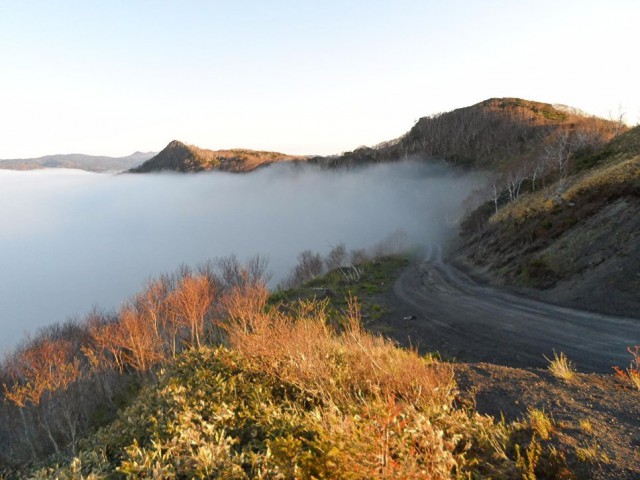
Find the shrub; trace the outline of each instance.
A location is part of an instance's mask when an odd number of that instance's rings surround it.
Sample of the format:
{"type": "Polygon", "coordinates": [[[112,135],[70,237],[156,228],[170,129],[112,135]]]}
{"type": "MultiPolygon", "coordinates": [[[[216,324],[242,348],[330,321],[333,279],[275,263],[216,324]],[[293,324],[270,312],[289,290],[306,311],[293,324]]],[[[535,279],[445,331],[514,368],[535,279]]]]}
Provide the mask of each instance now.
{"type": "Polygon", "coordinates": [[[554,430],[554,424],[552,420],[547,416],[543,410],[539,410],[534,408],[530,408],[528,413],[529,415],[529,423],[531,428],[538,437],[543,440],[548,440],[553,432],[554,430]]]}
{"type": "Polygon", "coordinates": [[[554,350],[554,358],[550,359],[545,356],[545,357],[549,362],[548,370],[557,378],[565,380],[570,380],[574,378],[576,372],[574,364],[569,360],[563,352],[560,352],[559,356],[554,350]]]}
{"type": "Polygon", "coordinates": [[[636,345],[635,347],[628,347],[629,352],[633,358],[629,367],[629,368],[623,370],[619,367],[614,367],[616,374],[621,378],[631,383],[636,389],[640,390],[640,346],[636,345]]]}

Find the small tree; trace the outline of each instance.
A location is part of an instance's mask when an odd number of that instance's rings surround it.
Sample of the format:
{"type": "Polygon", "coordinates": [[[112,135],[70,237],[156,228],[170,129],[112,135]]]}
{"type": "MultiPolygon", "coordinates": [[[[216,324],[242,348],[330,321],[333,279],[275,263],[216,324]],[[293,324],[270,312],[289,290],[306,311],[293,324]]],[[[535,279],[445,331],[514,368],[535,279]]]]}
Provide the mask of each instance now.
{"type": "Polygon", "coordinates": [[[298,261],[296,265],[292,270],[288,278],[284,282],[284,286],[287,288],[293,288],[311,280],[321,275],[325,272],[323,259],[320,255],[309,250],[305,250],[298,255],[298,261]]]}
{"type": "Polygon", "coordinates": [[[187,276],[183,278],[178,288],[169,295],[168,300],[169,309],[176,322],[186,328],[190,333],[190,345],[199,347],[202,345],[205,329],[205,323],[206,317],[215,297],[213,288],[208,277],[203,275],[197,276],[187,276]]]}
{"type": "Polygon", "coordinates": [[[324,262],[327,270],[329,271],[334,270],[343,266],[347,263],[347,252],[346,247],[343,242],[331,248],[333,249],[325,256],[324,262]]]}

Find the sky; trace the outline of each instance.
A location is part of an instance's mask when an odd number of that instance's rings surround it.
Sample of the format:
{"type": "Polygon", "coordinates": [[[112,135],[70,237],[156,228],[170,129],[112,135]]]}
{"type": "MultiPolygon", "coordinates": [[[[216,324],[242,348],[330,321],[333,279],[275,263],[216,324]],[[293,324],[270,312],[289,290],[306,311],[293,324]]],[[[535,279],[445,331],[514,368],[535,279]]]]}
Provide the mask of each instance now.
{"type": "Polygon", "coordinates": [[[473,104],[492,97],[514,97],[573,106],[604,117],[624,115],[629,125],[640,122],[640,64],[637,60],[639,2],[635,0],[579,1],[406,0],[242,1],[66,1],[0,0],[0,159],[26,158],[58,153],[122,156],[138,151],[158,151],[175,138],[205,148],[254,148],[296,154],[333,154],[395,138],[407,131],[420,117],[473,104]]]}

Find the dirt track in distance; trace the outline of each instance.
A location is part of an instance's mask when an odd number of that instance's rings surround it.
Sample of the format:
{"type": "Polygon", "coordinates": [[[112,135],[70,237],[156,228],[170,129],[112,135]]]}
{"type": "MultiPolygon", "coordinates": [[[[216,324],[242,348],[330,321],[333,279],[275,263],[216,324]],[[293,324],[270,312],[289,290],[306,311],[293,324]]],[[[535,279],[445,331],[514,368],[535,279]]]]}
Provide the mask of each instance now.
{"type": "Polygon", "coordinates": [[[404,344],[410,343],[424,351],[438,351],[444,356],[467,362],[485,362],[514,367],[545,367],[548,363],[544,356],[552,358],[554,352],[564,352],[580,372],[612,373],[612,365],[628,366],[631,357],[627,351],[628,346],[640,344],[640,319],[610,316],[563,307],[526,298],[493,287],[480,285],[456,268],[443,261],[441,246],[432,244],[427,250],[424,260],[405,269],[395,283],[392,293],[385,299],[392,311],[381,320],[392,328],[394,337],[404,344]]]}

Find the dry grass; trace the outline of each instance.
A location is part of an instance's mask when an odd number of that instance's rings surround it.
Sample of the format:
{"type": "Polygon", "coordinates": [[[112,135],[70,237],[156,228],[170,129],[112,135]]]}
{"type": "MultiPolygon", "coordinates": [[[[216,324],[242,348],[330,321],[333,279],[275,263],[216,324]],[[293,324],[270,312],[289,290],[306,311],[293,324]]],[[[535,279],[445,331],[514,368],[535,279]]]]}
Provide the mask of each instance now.
{"type": "Polygon", "coordinates": [[[594,430],[593,425],[589,419],[583,419],[579,421],[579,425],[581,430],[587,433],[593,433],[594,430]]]}
{"type": "Polygon", "coordinates": [[[528,413],[529,416],[528,420],[531,428],[537,435],[537,436],[543,440],[548,440],[555,429],[553,420],[548,417],[543,410],[531,408],[528,413]]]}
{"type": "MultiPolygon", "coordinates": [[[[563,202],[579,202],[581,198],[598,197],[605,201],[612,196],[619,196],[624,195],[626,191],[637,191],[640,180],[640,155],[631,158],[590,170],[580,175],[571,178],[568,185],[561,197],[563,202]]],[[[522,195],[516,200],[506,205],[497,213],[491,217],[491,223],[497,223],[507,221],[521,221],[528,219],[536,218],[551,212],[559,205],[554,198],[555,184],[545,189],[527,193],[522,195]]]]}
{"type": "Polygon", "coordinates": [[[560,352],[559,356],[554,350],[554,358],[550,359],[545,356],[545,357],[549,362],[548,370],[557,378],[569,381],[573,379],[576,372],[574,364],[569,360],[563,352],[560,352]]]}
{"type": "Polygon", "coordinates": [[[579,461],[586,463],[594,463],[598,461],[601,457],[598,446],[594,444],[586,447],[577,447],[575,451],[577,457],[579,461]]]}
{"type": "Polygon", "coordinates": [[[632,355],[633,359],[628,369],[622,369],[618,367],[613,367],[617,375],[624,380],[628,381],[632,386],[638,390],[640,390],[640,346],[636,345],[638,346],[632,347],[628,347],[628,352],[632,355]]]}
{"type": "Polygon", "coordinates": [[[577,182],[564,193],[563,198],[567,201],[574,201],[582,195],[591,192],[601,192],[606,195],[607,190],[613,190],[621,188],[625,185],[636,183],[640,180],[640,156],[636,157],[597,169],[591,171],[577,182]]]}
{"type": "Polygon", "coordinates": [[[278,309],[265,310],[266,298],[263,292],[256,290],[252,292],[231,293],[226,304],[229,321],[223,325],[228,334],[230,346],[244,356],[255,368],[314,394],[320,398],[340,406],[349,405],[359,401],[363,395],[385,398],[393,397],[421,408],[442,406],[449,403],[454,388],[453,369],[450,365],[425,360],[413,352],[397,348],[392,341],[365,331],[361,328],[359,307],[355,300],[350,301],[345,317],[343,330],[339,332],[328,325],[327,302],[299,302],[297,308],[284,313],[278,309]]]}
{"type": "MultiPolygon", "coordinates": [[[[250,370],[276,379],[283,385],[292,385],[314,401],[320,400],[322,407],[314,411],[323,426],[320,438],[333,457],[332,461],[354,478],[450,478],[453,471],[468,469],[464,453],[457,453],[470,433],[484,425],[483,419],[453,408],[454,382],[452,366],[420,357],[416,352],[398,348],[392,341],[365,331],[361,327],[359,306],[355,300],[350,300],[340,329],[332,328],[328,321],[328,302],[301,301],[294,307],[267,309],[264,291],[252,287],[229,293],[224,303],[228,320],[221,326],[227,331],[229,345],[233,351],[239,353],[250,370]]],[[[291,447],[287,445],[271,445],[279,449],[291,447]]]]}

